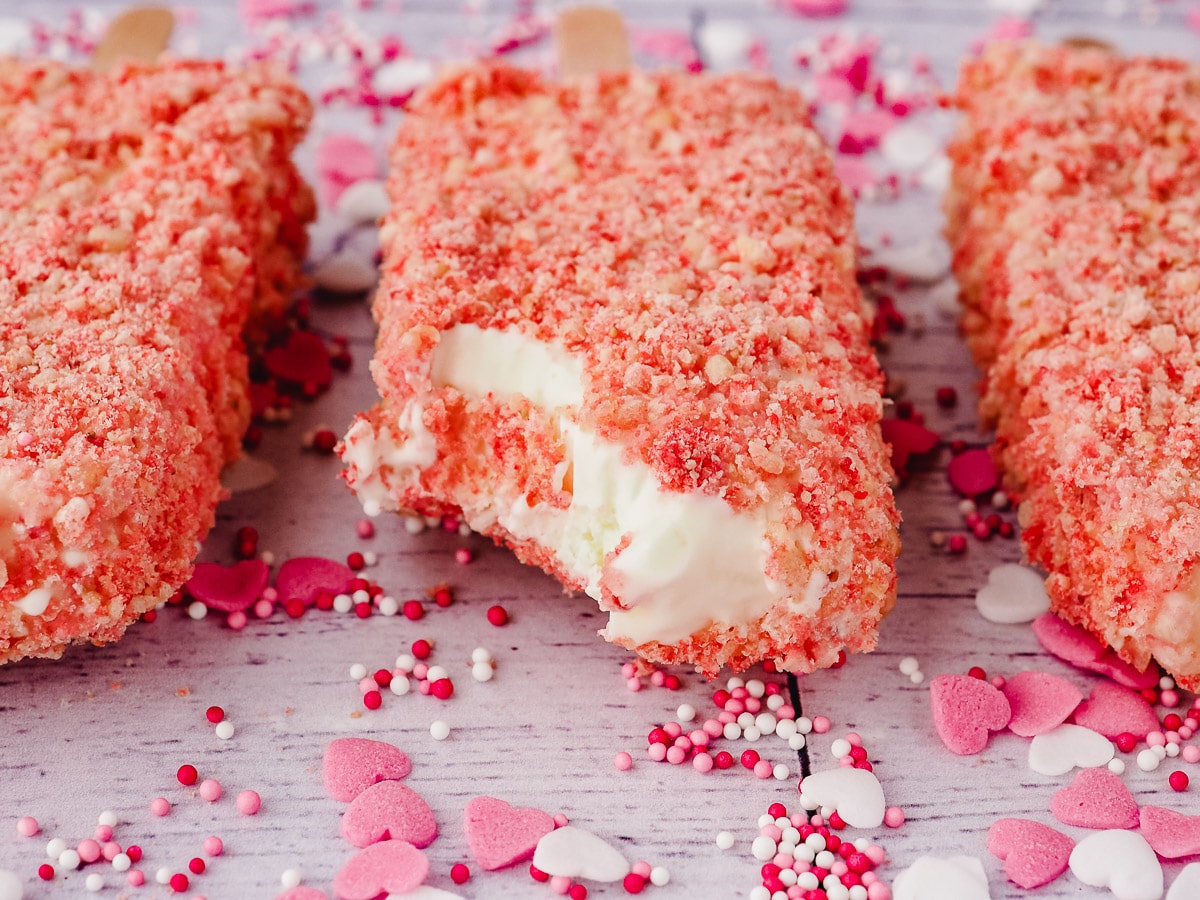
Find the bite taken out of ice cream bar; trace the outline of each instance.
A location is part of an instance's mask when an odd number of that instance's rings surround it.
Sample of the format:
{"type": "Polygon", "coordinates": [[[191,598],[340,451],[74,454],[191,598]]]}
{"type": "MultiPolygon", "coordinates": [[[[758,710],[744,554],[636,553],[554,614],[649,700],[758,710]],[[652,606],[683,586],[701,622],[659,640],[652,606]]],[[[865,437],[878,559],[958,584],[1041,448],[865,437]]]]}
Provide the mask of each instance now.
{"type": "Polygon", "coordinates": [[[853,210],[799,94],[757,74],[601,73],[559,82],[507,65],[479,63],[450,72],[416,97],[391,152],[391,210],[382,227],[384,262],[374,309],[380,332],[372,369],[382,400],[354,422],[340,447],[347,480],[370,513],[454,514],[608,611],[605,638],[661,663],[691,663],[708,674],[769,659],[788,671],[808,671],[874,646],[879,621],[894,603],[898,520],[880,428],[882,375],[871,349],[855,274],[853,210]]]}

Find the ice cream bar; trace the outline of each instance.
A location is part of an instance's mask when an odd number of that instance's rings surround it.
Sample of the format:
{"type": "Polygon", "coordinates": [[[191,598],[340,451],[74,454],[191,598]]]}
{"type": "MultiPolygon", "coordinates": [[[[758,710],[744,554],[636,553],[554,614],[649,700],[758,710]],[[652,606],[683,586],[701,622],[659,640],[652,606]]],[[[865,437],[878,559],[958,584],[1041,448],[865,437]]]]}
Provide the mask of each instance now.
{"type": "Polygon", "coordinates": [[[392,209],[381,229],[385,258],[374,308],[380,331],[372,370],[382,401],[354,422],[341,447],[347,479],[369,513],[451,514],[597,601],[608,617],[603,636],[656,662],[693,664],[708,674],[765,660],[802,672],[874,646],[877,624],[894,602],[897,526],[887,454],[879,432],[882,375],[870,347],[856,280],[852,206],[799,94],[762,75],[606,72],[558,81],[502,64],[479,64],[451,72],[417,96],[390,153],[392,209]]]}
{"type": "Polygon", "coordinates": [[[981,403],[983,419],[995,426],[998,459],[1017,500],[1026,554],[1048,573],[1047,586],[1055,611],[1086,628],[1139,669],[1155,658],[1187,688],[1200,687],[1200,373],[1197,355],[1200,240],[1196,228],[1200,174],[1200,69],[1177,60],[1122,57],[1100,46],[1050,47],[1031,43],[993,46],[963,69],[957,101],[964,113],[962,128],[950,150],[955,169],[947,207],[956,268],[966,304],[964,323],[970,344],[985,374],[981,403]]]}
{"type": "Polygon", "coordinates": [[[249,416],[247,362],[241,332],[253,310],[278,309],[297,280],[313,200],[289,159],[310,118],[310,101],[287,78],[264,66],[235,71],[213,62],[118,63],[107,73],[72,69],[55,63],[0,60],[0,433],[0,660],[59,655],[73,641],[113,641],[138,617],[168,598],[187,579],[200,542],[213,523],[222,464],[236,456],[249,416]]]}

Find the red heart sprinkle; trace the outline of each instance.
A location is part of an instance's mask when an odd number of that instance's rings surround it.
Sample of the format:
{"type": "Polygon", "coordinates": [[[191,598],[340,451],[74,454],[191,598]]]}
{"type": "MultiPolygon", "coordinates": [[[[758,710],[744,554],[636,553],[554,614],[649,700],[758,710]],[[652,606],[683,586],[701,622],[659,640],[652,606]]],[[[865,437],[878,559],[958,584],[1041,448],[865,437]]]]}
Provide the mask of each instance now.
{"type": "Polygon", "coordinates": [[[966,450],[951,459],[947,466],[947,476],[952,487],[963,496],[972,497],[993,492],[999,485],[999,475],[994,465],[989,449],[975,448],[966,450]]]}
{"type": "Polygon", "coordinates": [[[328,388],[332,379],[332,365],[328,348],[321,336],[305,331],[296,331],[290,336],[286,345],[269,349],[264,356],[264,363],[270,375],[280,380],[300,386],[310,385],[319,390],[328,388]]]}
{"type": "Polygon", "coordinates": [[[296,598],[307,605],[315,602],[317,594],[322,591],[328,591],[336,595],[345,592],[354,576],[353,572],[343,563],[319,557],[295,557],[284,562],[278,572],[275,585],[282,603],[296,598]]]}
{"type": "Polygon", "coordinates": [[[242,560],[229,567],[210,562],[197,563],[191,577],[185,587],[187,593],[211,609],[226,612],[242,611],[250,607],[261,595],[269,581],[269,567],[260,559],[242,560]]]}

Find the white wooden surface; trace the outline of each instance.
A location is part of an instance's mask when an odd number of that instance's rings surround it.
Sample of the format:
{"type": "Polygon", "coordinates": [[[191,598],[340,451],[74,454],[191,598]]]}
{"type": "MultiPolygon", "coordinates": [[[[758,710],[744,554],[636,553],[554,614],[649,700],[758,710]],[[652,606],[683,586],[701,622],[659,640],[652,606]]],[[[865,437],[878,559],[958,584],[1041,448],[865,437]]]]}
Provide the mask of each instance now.
{"type": "MultiPolygon", "coordinates": [[[[442,833],[430,849],[432,884],[474,898],[553,896],[523,870],[482,873],[469,858],[461,823],[466,800],[481,793],[558,813],[616,843],[627,856],[670,868],[672,883],[647,897],[744,897],[758,882],[759,864],[748,854],[756,819],[774,801],[795,805],[795,782],[758,781],[742,768],[706,775],[645,759],[645,734],[686,700],[707,715],[714,686],[682,670],[683,690],[628,692],[618,670],[628,657],[595,636],[602,622],[590,599],[563,596],[555,583],[480,540],[433,532],[411,537],[396,520],[379,519],[374,540],[356,538],[357,504],[338,480],[336,460],[300,451],[303,433],[321,423],[340,431],[375,395],[366,372],[373,332],[365,304],[357,299],[316,303],[318,330],[351,335],[355,368],[314,404],[301,404],[290,426],[270,429],[257,456],[280,466],[279,481],[228,500],[202,556],[230,563],[231,534],[241,525],[253,524],[276,559],[373,549],[380,562],[369,574],[400,600],[419,597],[440,581],[454,585],[456,603],[417,622],[311,612],[296,622],[278,613],[235,634],[213,617],[197,623],[171,608],[112,647],[74,650],[59,662],[29,661],[0,668],[0,865],[24,877],[27,898],[82,896],[85,874],[104,873],[103,896],[166,896],[152,875],[160,865],[181,872],[209,833],[223,837],[227,849],[189,891],[210,898],[273,897],[284,869],[300,868],[306,883],[325,890],[353,850],[339,836],[340,805],[326,797],[320,779],[321,753],[334,736],[359,735],[395,742],[415,760],[408,783],[431,803],[442,833]],[[150,884],[133,891],[114,871],[96,865],[43,885],[35,875],[46,839],[59,835],[72,844],[89,835],[102,809],[118,814],[117,841],[142,845],[150,884]],[[450,669],[458,691],[450,701],[385,694],[382,710],[364,711],[348,671],[352,663],[385,668],[419,636],[437,641],[433,661],[450,669]],[[177,766],[190,762],[225,786],[225,798],[210,805],[174,781],[177,766]],[[473,683],[466,664],[477,645],[492,650],[498,669],[491,683],[473,683]],[[217,741],[203,713],[211,703],[223,706],[238,730],[232,741],[217,741]],[[253,819],[237,814],[232,798],[245,787],[261,793],[264,807],[253,819]],[[514,619],[504,630],[489,626],[483,612],[500,601],[514,619]],[[32,841],[16,835],[20,815],[37,816],[44,832],[32,841]],[[473,880],[455,889],[447,873],[460,860],[473,865],[473,880]],[[148,803],[158,795],[173,801],[171,816],[153,819],[148,803]],[[436,718],[454,728],[449,741],[435,743],[427,730],[436,718]],[[636,758],[632,772],[617,772],[611,760],[622,749],[636,758]],[[713,836],[724,829],[737,836],[734,850],[718,851],[713,836]],[[478,553],[468,567],[453,558],[460,545],[478,553]]],[[[940,470],[919,473],[898,495],[904,518],[899,603],[884,625],[879,652],[801,680],[805,713],[830,717],[833,731],[811,741],[814,768],[833,766],[828,744],[851,729],[862,734],[890,803],[904,807],[907,824],[862,835],[884,844],[891,859],[879,872],[888,883],[921,853],[981,857],[995,898],[1021,895],[984,847],[988,827],[998,816],[1027,816],[1053,825],[1048,798],[1070,778],[1042,778],[1025,765],[1026,740],[1001,734],[978,757],[958,758],[944,749],[932,730],[926,689],[897,672],[898,660],[914,654],[928,677],[980,665],[996,675],[1036,668],[1063,674],[1087,690],[1092,680],[1041,653],[1027,626],[993,626],[977,615],[971,598],[993,565],[1020,557],[1015,541],[972,542],[964,558],[930,550],[929,532],[959,527],[955,501],[940,470]]],[[[1009,4],[943,0],[852,0],[846,17],[807,21],[767,3],[655,1],[623,4],[633,24],[684,30],[695,7],[716,19],[739,20],[766,41],[780,77],[795,79],[788,49],[801,39],[848,29],[875,34],[900,53],[925,52],[945,84],[952,84],[956,63],[1009,4]]],[[[947,437],[982,442],[971,411],[975,374],[948,318],[939,312],[927,288],[899,292],[902,311],[923,314],[927,328],[895,336],[883,360],[934,428],[947,437]],[[933,390],[954,384],[964,402],[951,413],[935,408],[933,390]]],[[[1125,48],[1195,56],[1198,37],[1184,26],[1187,4],[1066,0],[1041,4],[1037,33],[1049,39],[1082,32],[1112,40],[1125,48]]],[[[376,34],[393,31],[420,55],[452,56],[511,17],[508,4],[413,2],[330,7],[376,34]]],[[[899,203],[862,204],[863,235],[891,232],[900,244],[935,237],[940,226],[936,197],[915,192],[899,203]]],[[[211,54],[252,44],[229,0],[196,8],[175,39],[180,51],[211,54]]],[[[1139,800],[1199,813],[1196,791],[1177,795],[1166,786],[1166,768],[1143,774],[1133,764],[1125,779],[1139,800]]],[[[349,126],[383,148],[396,118],[377,128],[362,113],[322,111],[303,159],[322,135],[349,126]]],[[[70,5],[8,2],[0,16],[60,21],[70,5]]],[[[1051,898],[1095,895],[1068,874],[1037,894],[1051,898]]],[[[773,737],[756,745],[765,757],[798,767],[795,755],[773,737]]],[[[325,215],[315,234],[314,256],[329,252],[333,222],[325,215]]],[[[316,90],[338,63],[311,64],[300,72],[316,90]]],[[[620,886],[592,885],[593,897],[623,896],[620,886]]]]}

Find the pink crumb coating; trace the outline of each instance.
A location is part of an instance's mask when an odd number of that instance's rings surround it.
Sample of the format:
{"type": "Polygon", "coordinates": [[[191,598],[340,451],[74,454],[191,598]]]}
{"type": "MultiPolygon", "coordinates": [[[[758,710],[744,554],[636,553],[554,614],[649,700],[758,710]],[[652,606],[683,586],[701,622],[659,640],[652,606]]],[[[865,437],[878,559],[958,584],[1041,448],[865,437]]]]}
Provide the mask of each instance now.
{"type": "MultiPolygon", "coordinates": [[[[343,448],[349,483],[361,492],[366,479],[381,479],[393,508],[431,514],[462,510],[474,526],[576,589],[584,587],[547,546],[511,534],[485,511],[498,499],[564,509],[571,504],[571,481],[562,477],[564,441],[548,415],[525,398],[472,397],[431,383],[431,356],[443,331],[464,322],[495,331],[510,329],[566,352],[583,366],[583,401],[574,418],[578,425],[650,468],[662,491],[721,497],[734,512],[770,508],[763,570],[789,600],[800,600],[813,570],[831,575],[820,602],[800,612],[779,601],[753,622],[714,622],[676,643],[645,642],[630,648],[657,662],[690,662],[708,672],[769,659],[797,672],[835,663],[840,651],[872,649],[878,622],[894,603],[898,519],[890,489],[891,474],[879,429],[881,372],[869,346],[861,294],[856,285],[853,209],[799,95],[759,75],[704,76],[670,73],[604,75],[565,85],[505,65],[481,65],[454,72],[418,95],[390,155],[392,208],[382,230],[386,258],[374,309],[380,330],[372,371],[384,400],[354,425],[343,448]],[[410,433],[397,420],[420,396],[423,427],[437,439],[436,459],[415,472],[382,459],[371,473],[356,467],[362,449],[381,438],[401,445],[410,433]]],[[[622,543],[606,559],[602,606],[621,609],[620,585],[607,569],[622,543]]]]}
{"type": "Polygon", "coordinates": [[[1050,574],[1046,585],[1056,611],[1085,627],[1138,668],[1154,658],[1188,688],[1200,687],[1200,388],[1200,361],[1194,348],[1200,335],[1200,234],[1194,225],[1200,217],[1200,68],[1175,60],[1123,57],[1099,48],[1046,47],[1030,44],[997,44],[964,67],[957,99],[965,120],[950,150],[955,172],[946,207],[957,275],[963,288],[967,339],[985,372],[980,412],[997,430],[997,453],[1010,489],[1021,501],[1019,512],[1027,555],[1050,574]]]}
{"type": "Polygon", "coordinates": [[[310,102],[287,78],[263,66],[234,72],[220,63],[171,61],[158,66],[126,66],[104,76],[51,63],[0,62],[0,660],[59,656],[72,641],[114,641],[137,617],[167,598],[189,577],[198,542],[213,525],[221,465],[236,456],[249,415],[244,329],[252,310],[278,310],[297,281],[313,202],[289,158],[310,117],[310,102]]]}

